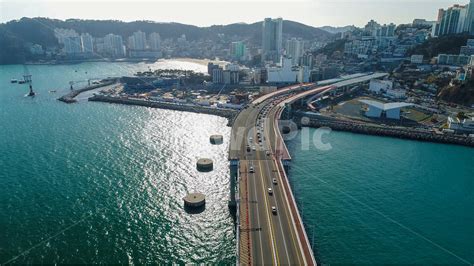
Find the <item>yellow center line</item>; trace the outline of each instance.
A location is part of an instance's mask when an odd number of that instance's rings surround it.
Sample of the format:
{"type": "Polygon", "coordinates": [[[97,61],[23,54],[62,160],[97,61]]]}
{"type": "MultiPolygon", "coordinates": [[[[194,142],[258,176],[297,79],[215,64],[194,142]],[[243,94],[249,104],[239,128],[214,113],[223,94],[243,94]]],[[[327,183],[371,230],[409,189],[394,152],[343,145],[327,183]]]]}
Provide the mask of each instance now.
{"type": "MultiPolygon", "coordinates": [[[[275,240],[275,235],[274,230],[273,223],[269,214],[269,210],[268,212],[269,207],[268,203],[264,186],[262,186],[264,200],[265,200],[266,209],[267,217],[267,221],[268,221],[270,225],[271,239],[273,245],[274,253],[276,256],[276,262],[278,266],[280,263],[277,246],[275,240]]],[[[263,177],[262,169],[260,160],[258,158],[260,176],[263,177]]]]}
{"type": "MultiPolygon", "coordinates": [[[[295,234],[294,230],[292,230],[290,229],[292,239],[292,243],[295,249],[295,251],[298,251],[299,250],[295,242],[295,238],[294,234],[295,234]]],[[[291,222],[289,217],[290,217],[291,214],[289,214],[290,210],[289,209],[286,216],[289,227],[293,227],[293,223],[291,222]]],[[[283,177],[282,177],[280,172],[278,171],[278,175],[280,184],[284,186],[283,183],[283,177]]],[[[301,265],[300,254],[301,256],[300,252],[297,252],[298,265],[301,265]]],[[[275,125],[273,125],[274,135],[275,133],[275,140],[277,137],[277,133],[275,127],[275,125]]],[[[278,170],[278,165],[277,159],[275,156],[275,161],[274,161],[276,169],[278,170]]],[[[285,197],[283,197],[287,199],[286,202],[288,204],[287,207],[290,208],[290,206],[287,198],[285,197]]],[[[283,192],[285,195],[286,197],[286,191],[283,187],[283,192]]],[[[285,207],[285,212],[287,211],[285,207]]],[[[295,229],[296,231],[296,228],[292,228],[295,229]]]]}
{"type": "MultiPolygon", "coordinates": [[[[253,151],[255,152],[259,166],[260,177],[260,181],[262,182],[263,197],[265,202],[265,207],[267,215],[267,220],[270,226],[271,238],[272,245],[273,251],[276,257],[276,261],[277,265],[280,264],[280,263],[277,246],[275,240],[275,236],[273,224],[269,212],[269,207],[266,194],[264,178],[263,177],[262,167],[261,163],[260,154],[258,150],[253,151]]],[[[254,136],[256,139],[256,134],[254,131],[254,136]]],[[[273,265],[273,260],[272,263],[273,265]]]]}

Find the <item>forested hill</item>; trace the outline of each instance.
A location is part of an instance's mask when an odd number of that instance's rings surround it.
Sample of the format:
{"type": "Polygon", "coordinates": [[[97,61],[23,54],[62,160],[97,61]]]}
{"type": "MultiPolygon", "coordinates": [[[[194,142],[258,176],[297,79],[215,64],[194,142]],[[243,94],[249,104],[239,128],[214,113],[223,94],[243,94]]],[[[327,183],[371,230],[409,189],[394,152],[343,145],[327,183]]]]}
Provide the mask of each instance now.
{"type": "MultiPolygon", "coordinates": [[[[185,33],[187,40],[219,40],[224,36],[229,40],[244,40],[252,44],[261,44],[262,23],[244,24],[244,23],[225,25],[218,25],[207,27],[200,27],[176,23],[162,23],[147,21],[124,22],[116,20],[86,20],[70,19],[65,21],[61,20],[45,18],[22,18],[22,19],[0,24],[0,64],[5,63],[12,63],[8,61],[22,61],[28,52],[23,47],[28,44],[39,44],[45,47],[57,46],[57,41],[54,35],[54,28],[74,29],[79,33],[89,32],[93,37],[102,37],[110,33],[120,35],[125,38],[129,36],[134,32],[140,30],[148,34],[152,32],[158,32],[163,39],[170,38],[176,39],[185,33]]],[[[291,37],[297,37],[309,40],[323,40],[331,37],[332,34],[320,29],[291,21],[283,21],[283,32],[284,38],[291,37]]]]}

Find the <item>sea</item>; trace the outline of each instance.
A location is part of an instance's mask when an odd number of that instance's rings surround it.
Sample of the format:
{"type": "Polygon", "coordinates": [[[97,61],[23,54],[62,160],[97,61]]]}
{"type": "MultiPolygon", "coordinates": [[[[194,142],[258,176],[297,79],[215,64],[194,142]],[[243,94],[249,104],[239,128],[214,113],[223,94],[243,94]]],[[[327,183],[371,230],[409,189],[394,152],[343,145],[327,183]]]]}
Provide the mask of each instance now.
{"type": "MultiPolygon", "coordinates": [[[[65,65],[3,65],[0,70],[0,264],[15,263],[101,263],[126,264],[175,263],[234,264],[236,260],[236,238],[233,218],[227,206],[229,195],[229,164],[227,160],[230,132],[226,119],[209,115],[94,102],[88,102],[84,96],[76,104],[66,104],[55,100],[69,91],[70,81],[77,87],[85,86],[88,79],[127,75],[150,69],[183,69],[206,72],[208,67],[201,62],[178,60],[161,60],[153,63],[93,62],[65,65]],[[191,192],[200,192],[206,194],[206,207],[201,213],[189,213],[184,210],[182,197],[191,192]],[[35,97],[25,97],[27,86],[9,83],[12,78],[20,79],[27,72],[32,75],[35,97]],[[196,171],[196,161],[202,157],[214,159],[213,172],[203,173],[196,171]],[[225,143],[211,146],[208,137],[213,134],[223,134],[225,143]]],[[[323,135],[323,141],[332,147],[324,150],[302,144],[301,135],[287,142],[293,157],[289,177],[315,255],[320,263],[399,264],[418,263],[465,264],[474,262],[474,148],[420,142],[338,132],[323,135]]],[[[315,129],[303,129],[313,134],[315,129]]]]}

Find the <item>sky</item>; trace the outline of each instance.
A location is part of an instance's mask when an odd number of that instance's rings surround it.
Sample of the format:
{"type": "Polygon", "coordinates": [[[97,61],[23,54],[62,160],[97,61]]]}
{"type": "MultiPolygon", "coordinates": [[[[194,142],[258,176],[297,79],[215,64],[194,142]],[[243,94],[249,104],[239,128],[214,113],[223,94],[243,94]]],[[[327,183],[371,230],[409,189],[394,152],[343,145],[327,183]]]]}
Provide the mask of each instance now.
{"type": "Polygon", "coordinates": [[[47,17],[61,19],[75,18],[84,19],[110,19],[126,21],[149,20],[160,22],[176,22],[200,26],[221,25],[241,22],[250,23],[261,21],[266,17],[280,17],[313,26],[342,26],[349,25],[364,26],[371,18],[382,24],[392,22],[396,24],[409,23],[415,18],[423,18],[429,20],[435,20],[439,8],[445,8],[454,4],[467,4],[468,0],[451,1],[447,0],[284,0],[239,0],[217,0],[213,1],[191,0],[140,0],[136,1],[110,0],[12,0],[0,0],[0,23],[25,17],[47,17]]]}

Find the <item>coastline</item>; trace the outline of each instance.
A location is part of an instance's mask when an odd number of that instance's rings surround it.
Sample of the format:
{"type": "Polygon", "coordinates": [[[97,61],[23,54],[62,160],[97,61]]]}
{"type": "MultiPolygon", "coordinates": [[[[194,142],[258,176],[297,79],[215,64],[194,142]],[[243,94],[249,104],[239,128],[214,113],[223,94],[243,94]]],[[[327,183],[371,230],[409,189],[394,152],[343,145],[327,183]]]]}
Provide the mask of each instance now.
{"type": "Polygon", "coordinates": [[[460,145],[470,147],[474,147],[474,138],[468,136],[449,134],[439,134],[431,131],[418,129],[391,127],[385,127],[339,120],[334,118],[324,117],[314,118],[316,117],[305,117],[304,122],[302,116],[295,116],[294,121],[300,126],[305,126],[314,128],[327,127],[332,130],[343,131],[360,134],[389,137],[437,143],[460,145]]]}
{"type": "Polygon", "coordinates": [[[82,59],[60,60],[56,60],[34,61],[30,62],[18,63],[16,64],[33,65],[67,65],[85,63],[103,62],[118,63],[124,62],[129,63],[154,63],[162,61],[173,61],[193,63],[205,66],[209,63],[213,63],[222,66],[228,63],[227,61],[218,60],[214,59],[210,59],[204,58],[205,59],[198,58],[182,57],[184,58],[177,57],[179,58],[121,58],[117,59],[111,58],[100,58],[82,59]]]}

